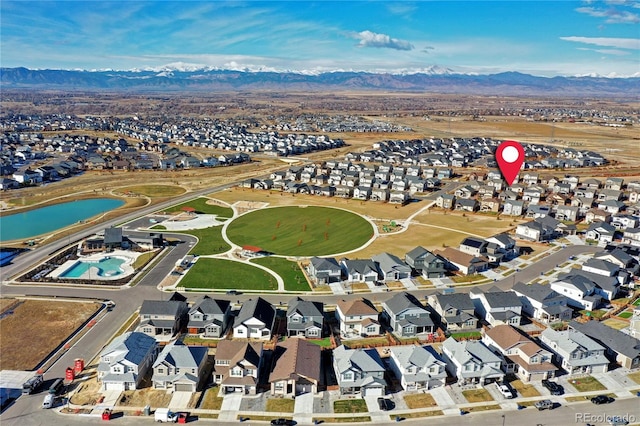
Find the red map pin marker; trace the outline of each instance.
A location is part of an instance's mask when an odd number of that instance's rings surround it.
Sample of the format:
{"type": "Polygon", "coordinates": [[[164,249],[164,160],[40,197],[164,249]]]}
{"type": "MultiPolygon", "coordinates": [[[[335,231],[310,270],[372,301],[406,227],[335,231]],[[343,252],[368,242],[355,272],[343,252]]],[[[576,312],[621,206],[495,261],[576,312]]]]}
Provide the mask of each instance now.
{"type": "Polygon", "coordinates": [[[496,160],[502,174],[509,186],[511,186],[515,180],[525,159],[525,153],[521,144],[515,141],[508,140],[503,142],[496,148],[496,160]]]}

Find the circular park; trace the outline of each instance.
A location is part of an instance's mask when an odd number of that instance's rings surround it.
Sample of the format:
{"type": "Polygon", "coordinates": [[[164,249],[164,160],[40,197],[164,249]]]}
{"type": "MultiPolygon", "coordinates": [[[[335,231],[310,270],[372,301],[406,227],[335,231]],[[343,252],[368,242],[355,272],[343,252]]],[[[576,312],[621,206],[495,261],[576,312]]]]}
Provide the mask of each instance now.
{"type": "Polygon", "coordinates": [[[233,220],[226,229],[226,234],[230,241],[240,246],[258,246],[262,250],[276,255],[293,256],[318,256],[329,255],[351,251],[360,247],[370,240],[374,235],[374,229],[372,224],[362,217],[349,211],[329,207],[309,206],[288,206],[267,208],[249,212],[233,220]]]}

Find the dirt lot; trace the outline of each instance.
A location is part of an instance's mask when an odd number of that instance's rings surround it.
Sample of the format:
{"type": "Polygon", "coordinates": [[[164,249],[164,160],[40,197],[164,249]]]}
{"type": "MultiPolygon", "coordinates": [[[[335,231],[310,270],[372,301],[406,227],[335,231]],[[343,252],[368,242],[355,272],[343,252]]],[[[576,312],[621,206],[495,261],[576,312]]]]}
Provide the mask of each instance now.
{"type": "Polygon", "coordinates": [[[95,303],[66,302],[43,300],[26,300],[13,310],[13,314],[5,316],[0,322],[0,369],[21,370],[31,370],[47,355],[68,336],[87,320],[100,306],[95,303]],[[39,343],[36,345],[25,345],[25,339],[39,343]]]}
{"type": "Polygon", "coordinates": [[[120,398],[117,404],[118,405],[134,407],[144,407],[145,405],[149,405],[153,407],[167,407],[171,400],[172,395],[165,390],[156,390],[150,387],[129,391],[125,391],[121,393],[120,398]]]}

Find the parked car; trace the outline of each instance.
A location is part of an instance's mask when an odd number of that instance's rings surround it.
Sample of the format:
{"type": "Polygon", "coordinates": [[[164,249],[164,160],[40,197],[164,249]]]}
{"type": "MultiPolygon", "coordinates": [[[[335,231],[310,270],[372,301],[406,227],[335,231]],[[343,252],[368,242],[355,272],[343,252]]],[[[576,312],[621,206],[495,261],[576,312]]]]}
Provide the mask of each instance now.
{"type": "Polygon", "coordinates": [[[597,405],[611,403],[615,401],[615,399],[607,395],[598,395],[592,398],[591,397],[591,402],[597,405]]]}
{"type": "Polygon", "coordinates": [[[562,395],[564,391],[562,386],[557,384],[557,383],[547,380],[542,380],[542,385],[550,391],[551,395],[562,395]]]}
{"type": "Polygon", "coordinates": [[[515,392],[509,385],[505,384],[501,384],[497,382],[496,383],[498,389],[503,396],[508,399],[515,398],[516,395],[515,392]]]}
{"type": "Polygon", "coordinates": [[[394,405],[390,400],[385,398],[379,397],[377,400],[379,408],[384,411],[388,411],[393,409],[394,405]]]}
{"type": "Polygon", "coordinates": [[[607,420],[608,424],[614,426],[621,426],[628,425],[629,421],[625,418],[621,416],[611,416],[613,417],[608,417],[607,420]]]}
{"type": "Polygon", "coordinates": [[[554,408],[554,403],[550,400],[542,400],[537,402],[533,405],[540,411],[542,410],[549,409],[550,410],[554,408]]]}
{"type": "Polygon", "coordinates": [[[239,295],[242,293],[236,290],[229,290],[225,293],[228,295],[239,295]]]}
{"type": "Polygon", "coordinates": [[[297,423],[295,421],[291,419],[280,418],[271,420],[270,424],[276,426],[293,426],[297,423]]]}

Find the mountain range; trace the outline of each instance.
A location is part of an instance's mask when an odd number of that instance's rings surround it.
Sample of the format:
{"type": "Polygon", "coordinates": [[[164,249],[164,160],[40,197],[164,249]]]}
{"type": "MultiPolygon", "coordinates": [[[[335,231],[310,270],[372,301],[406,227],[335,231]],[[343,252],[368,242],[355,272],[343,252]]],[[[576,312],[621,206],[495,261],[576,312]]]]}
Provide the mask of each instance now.
{"type": "Polygon", "coordinates": [[[359,91],[394,91],[492,95],[532,95],[585,97],[598,96],[638,98],[639,94],[640,78],[572,77],[543,77],[515,72],[482,75],[458,74],[446,68],[434,67],[411,73],[377,73],[346,71],[315,73],[304,73],[289,71],[273,71],[231,70],[211,68],[170,68],[126,71],[106,70],[93,71],[77,70],[30,69],[20,68],[0,68],[0,84],[5,88],[118,91],[160,92],[165,91],[208,91],[212,92],[261,90],[322,91],[354,90],[359,91]]]}

